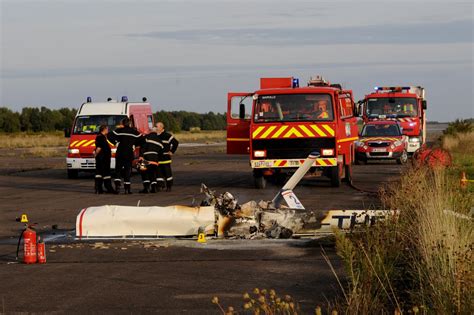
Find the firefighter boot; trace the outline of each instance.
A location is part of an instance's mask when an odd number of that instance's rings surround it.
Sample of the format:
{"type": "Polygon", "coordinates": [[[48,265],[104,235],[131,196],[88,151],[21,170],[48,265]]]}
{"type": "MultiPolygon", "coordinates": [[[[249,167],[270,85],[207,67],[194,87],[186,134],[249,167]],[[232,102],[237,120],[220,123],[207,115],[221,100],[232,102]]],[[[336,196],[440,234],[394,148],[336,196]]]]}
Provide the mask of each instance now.
{"type": "Polygon", "coordinates": [[[131,189],[131,185],[130,183],[126,183],[125,185],[124,183],[124,188],[125,194],[132,194],[131,189]]]}
{"type": "Polygon", "coordinates": [[[103,194],[104,191],[103,190],[102,185],[103,181],[102,177],[95,177],[95,193],[98,194],[103,194]]]}
{"type": "Polygon", "coordinates": [[[157,184],[156,182],[152,182],[151,184],[150,193],[156,193],[157,191],[157,184]]]}
{"type": "Polygon", "coordinates": [[[107,193],[114,194],[118,194],[118,190],[117,192],[112,186],[111,180],[110,178],[106,178],[105,180],[104,178],[104,185],[107,193]]]}
{"type": "Polygon", "coordinates": [[[139,193],[146,194],[150,193],[149,192],[150,183],[148,181],[147,183],[143,183],[144,189],[139,191],[139,193]]]}
{"type": "Polygon", "coordinates": [[[171,189],[173,184],[173,180],[168,180],[166,183],[166,192],[171,192],[171,189]]]}
{"type": "Polygon", "coordinates": [[[114,180],[115,190],[118,194],[120,192],[121,182],[120,180],[114,180]]]}

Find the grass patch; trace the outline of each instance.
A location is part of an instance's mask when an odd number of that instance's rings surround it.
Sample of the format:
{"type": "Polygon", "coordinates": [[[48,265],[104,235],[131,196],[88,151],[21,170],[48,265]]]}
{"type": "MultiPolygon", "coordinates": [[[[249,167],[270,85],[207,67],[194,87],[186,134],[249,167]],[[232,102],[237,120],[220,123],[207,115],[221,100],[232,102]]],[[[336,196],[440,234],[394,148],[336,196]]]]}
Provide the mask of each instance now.
{"type": "Polygon", "coordinates": [[[207,143],[226,142],[226,130],[212,130],[206,131],[196,130],[194,131],[183,131],[175,134],[175,136],[180,142],[185,143],[207,143]]]}
{"type": "MultiPolygon", "coordinates": [[[[69,138],[65,138],[63,132],[57,131],[59,132],[26,133],[0,134],[0,148],[8,149],[25,148],[65,147],[67,147],[69,142],[69,138]]],[[[183,143],[207,143],[226,142],[226,130],[219,130],[217,131],[202,131],[182,132],[175,134],[176,138],[183,143]]]]}
{"type": "Polygon", "coordinates": [[[473,162],[474,134],[470,132],[444,136],[443,146],[450,149],[455,164],[449,169],[410,168],[405,171],[398,183],[393,185],[383,193],[382,199],[387,209],[399,210],[397,216],[366,229],[363,233],[338,234],[336,242],[339,255],[343,258],[348,276],[348,283],[344,291],[344,300],[338,304],[343,313],[358,314],[393,314],[397,312],[405,313],[468,314],[474,309],[474,274],[473,255],[474,226],[472,211],[474,204],[473,188],[461,189],[459,175],[461,171],[472,172],[473,162]]]}
{"type": "Polygon", "coordinates": [[[64,137],[64,134],[61,132],[52,132],[48,133],[22,133],[4,134],[0,134],[0,148],[7,148],[11,149],[16,148],[23,148],[46,147],[57,147],[61,146],[65,147],[68,145],[69,139],[64,137]]]}

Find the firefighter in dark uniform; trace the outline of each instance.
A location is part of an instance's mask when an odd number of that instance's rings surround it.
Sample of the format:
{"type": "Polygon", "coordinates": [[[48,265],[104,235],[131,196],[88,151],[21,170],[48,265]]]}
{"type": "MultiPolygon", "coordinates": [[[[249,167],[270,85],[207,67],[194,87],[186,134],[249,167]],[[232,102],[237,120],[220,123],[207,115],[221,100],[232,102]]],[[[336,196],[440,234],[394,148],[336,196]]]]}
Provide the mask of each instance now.
{"type": "Polygon", "coordinates": [[[158,177],[159,184],[163,188],[166,182],[166,191],[170,191],[173,184],[173,179],[171,165],[171,156],[175,153],[177,149],[179,144],[178,140],[174,138],[174,136],[169,133],[165,131],[165,126],[161,121],[156,124],[157,133],[164,147],[164,152],[160,161],[159,165],[160,175],[162,177],[158,177]]]}
{"type": "Polygon", "coordinates": [[[131,194],[131,183],[130,181],[132,169],[132,164],[134,157],[134,146],[138,146],[140,143],[141,135],[136,128],[131,127],[129,118],[124,118],[121,123],[121,126],[115,130],[110,134],[109,139],[112,143],[117,144],[116,159],[115,174],[114,181],[117,191],[120,191],[121,181],[123,177],[125,194],[131,194]]]}
{"type": "Polygon", "coordinates": [[[159,172],[159,162],[162,158],[164,147],[157,133],[156,128],[153,128],[152,132],[143,137],[142,145],[140,148],[140,163],[145,169],[141,171],[142,178],[144,189],[139,192],[141,193],[154,193],[158,191],[157,182],[157,178],[160,177],[159,172]]]}
{"type": "Polygon", "coordinates": [[[95,140],[95,148],[94,153],[96,166],[95,183],[95,194],[102,194],[103,192],[102,183],[105,186],[107,193],[116,193],[112,186],[111,181],[111,173],[110,169],[111,157],[111,150],[107,139],[108,129],[107,125],[101,125],[99,128],[99,133],[95,140]]]}

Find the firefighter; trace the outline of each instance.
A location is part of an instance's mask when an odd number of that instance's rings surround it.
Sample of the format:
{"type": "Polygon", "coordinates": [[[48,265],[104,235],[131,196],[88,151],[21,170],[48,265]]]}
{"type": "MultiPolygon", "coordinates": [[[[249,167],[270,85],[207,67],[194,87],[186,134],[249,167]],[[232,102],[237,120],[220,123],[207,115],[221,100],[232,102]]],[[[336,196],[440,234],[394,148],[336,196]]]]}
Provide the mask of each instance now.
{"type": "Polygon", "coordinates": [[[329,117],[329,115],[327,107],[327,101],[325,100],[319,100],[317,104],[317,108],[318,110],[316,118],[319,119],[328,119],[329,117]]]}
{"type": "Polygon", "coordinates": [[[144,188],[139,193],[155,193],[158,191],[157,180],[158,177],[162,177],[159,174],[159,162],[162,158],[164,147],[157,133],[157,129],[153,128],[151,132],[143,138],[142,146],[140,148],[140,164],[144,166],[145,170],[141,170],[142,180],[144,188]]]}
{"type": "Polygon", "coordinates": [[[103,192],[102,183],[105,186],[107,193],[117,193],[112,186],[111,181],[111,173],[110,169],[111,157],[111,150],[107,139],[108,129],[107,125],[101,125],[99,128],[99,133],[95,140],[95,148],[94,153],[96,165],[95,186],[95,194],[102,194],[103,192]]]}
{"type": "Polygon", "coordinates": [[[164,147],[164,151],[159,163],[159,168],[160,172],[158,179],[160,187],[162,188],[166,185],[166,191],[169,192],[173,184],[173,181],[171,165],[171,156],[175,153],[177,149],[179,144],[178,140],[174,138],[174,136],[169,133],[165,131],[165,125],[161,122],[157,122],[156,127],[157,133],[164,147]]]}
{"type": "Polygon", "coordinates": [[[109,139],[112,143],[117,144],[115,173],[114,180],[116,191],[120,191],[121,181],[123,177],[125,194],[131,194],[131,184],[130,180],[132,169],[132,164],[134,157],[134,146],[139,146],[141,138],[141,135],[136,128],[131,127],[129,118],[124,118],[121,122],[121,126],[112,132],[109,139]]]}

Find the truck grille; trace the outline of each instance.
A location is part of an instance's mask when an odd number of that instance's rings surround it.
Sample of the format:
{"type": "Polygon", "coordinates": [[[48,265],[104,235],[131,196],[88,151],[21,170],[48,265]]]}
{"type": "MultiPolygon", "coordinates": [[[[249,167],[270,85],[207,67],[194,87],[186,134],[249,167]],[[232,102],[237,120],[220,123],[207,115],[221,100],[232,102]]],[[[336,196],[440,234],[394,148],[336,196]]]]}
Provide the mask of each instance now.
{"type": "Polygon", "coordinates": [[[253,140],[252,145],[253,150],[267,150],[267,159],[278,159],[301,158],[306,158],[311,152],[318,151],[322,148],[335,149],[335,138],[295,138],[291,139],[282,139],[260,140],[253,140]]]}
{"type": "Polygon", "coordinates": [[[370,147],[387,147],[391,144],[388,142],[383,142],[379,143],[375,142],[369,142],[368,145],[370,147]]]}
{"type": "Polygon", "coordinates": [[[389,156],[389,152],[372,152],[371,151],[370,156],[375,157],[389,156]]]}

